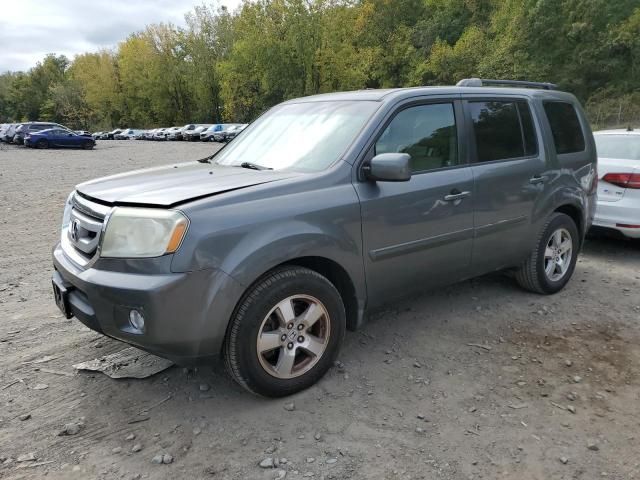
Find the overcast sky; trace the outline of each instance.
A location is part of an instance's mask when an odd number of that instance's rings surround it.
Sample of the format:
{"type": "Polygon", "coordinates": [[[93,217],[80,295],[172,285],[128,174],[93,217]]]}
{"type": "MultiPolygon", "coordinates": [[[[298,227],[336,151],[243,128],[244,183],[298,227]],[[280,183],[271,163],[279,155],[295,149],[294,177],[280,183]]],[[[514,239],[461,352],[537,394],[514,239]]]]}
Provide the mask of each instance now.
{"type": "Polygon", "coordinates": [[[0,10],[0,72],[26,70],[32,67],[48,53],[64,54],[70,58],[79,53],[114,47],[118,42],[124,40],[129,34],[140,30],[150,23],[169,22],[178,25],[184,25],[184,14],[191,10],[195,5],[217,3],[234,10],[242,1],[239,0],[159,0],[2,0],[0,10]]]}

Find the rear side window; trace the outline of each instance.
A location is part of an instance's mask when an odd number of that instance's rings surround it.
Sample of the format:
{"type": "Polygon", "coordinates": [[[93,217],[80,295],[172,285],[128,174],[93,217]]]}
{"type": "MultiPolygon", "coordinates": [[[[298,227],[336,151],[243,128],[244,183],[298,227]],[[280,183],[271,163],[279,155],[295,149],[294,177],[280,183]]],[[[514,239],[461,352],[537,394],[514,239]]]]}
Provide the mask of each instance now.
{"type": "Polygon", "coordinates": [[[476,142],[477,158],[479,162],[487,162],[499,160],[519,158],[536,155],[538,151],[536,135],[530,109],[526,101],[479,101],[469,103],[476,142]]]}
{"type": "Polygon", "coordinates": [[[557,154],[565,154],[585,151],[585,141],[581,126],[577,114],[573,105],[566,102],[550,102],[544,102],[544,107],[551,129],[557,154]]]}

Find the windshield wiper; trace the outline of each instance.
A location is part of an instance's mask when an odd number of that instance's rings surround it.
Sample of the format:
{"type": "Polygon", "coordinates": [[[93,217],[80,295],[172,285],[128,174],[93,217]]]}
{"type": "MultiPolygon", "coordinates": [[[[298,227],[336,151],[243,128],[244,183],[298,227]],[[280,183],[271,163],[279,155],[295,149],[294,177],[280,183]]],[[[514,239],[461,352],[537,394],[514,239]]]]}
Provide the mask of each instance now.
{"type": "Polygon", "coordinates": [[[239,166],[243,168],[255,170],[273,170],[273,168],[262,166],[254,163],[248,162],[244,162],[239,165],[239,166]]]}

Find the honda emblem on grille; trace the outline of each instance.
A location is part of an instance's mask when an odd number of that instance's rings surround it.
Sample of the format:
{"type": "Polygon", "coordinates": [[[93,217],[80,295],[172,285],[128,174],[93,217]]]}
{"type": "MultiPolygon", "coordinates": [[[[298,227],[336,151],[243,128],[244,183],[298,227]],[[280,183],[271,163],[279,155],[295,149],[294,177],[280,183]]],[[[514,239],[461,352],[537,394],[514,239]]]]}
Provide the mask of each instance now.
{"type": "Polygon", "coordinates": [[[73,241],[76,242],[78,241],[79,231],[79,224],[78,220],[73,220],[70,225],[69,228],[70,236],[73,241]]]}

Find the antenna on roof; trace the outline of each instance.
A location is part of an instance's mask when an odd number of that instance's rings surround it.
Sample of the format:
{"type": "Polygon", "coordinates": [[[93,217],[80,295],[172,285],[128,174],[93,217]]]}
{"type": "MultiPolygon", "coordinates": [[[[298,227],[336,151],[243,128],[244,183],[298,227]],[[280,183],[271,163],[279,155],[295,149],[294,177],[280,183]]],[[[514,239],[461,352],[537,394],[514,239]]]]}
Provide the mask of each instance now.
{"type": "Polygon", "coordinates": [[[480,87],[492,85],[512,87],[533,88],[539,89],[554,90],[558,89],[557,85],[550,83],[536,82],[524,81],[491,79],[470,78],[461,80],[457,84],[458,87],[480,87]]]}

